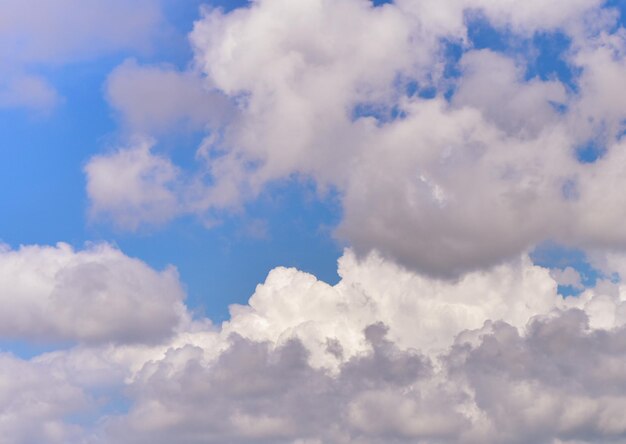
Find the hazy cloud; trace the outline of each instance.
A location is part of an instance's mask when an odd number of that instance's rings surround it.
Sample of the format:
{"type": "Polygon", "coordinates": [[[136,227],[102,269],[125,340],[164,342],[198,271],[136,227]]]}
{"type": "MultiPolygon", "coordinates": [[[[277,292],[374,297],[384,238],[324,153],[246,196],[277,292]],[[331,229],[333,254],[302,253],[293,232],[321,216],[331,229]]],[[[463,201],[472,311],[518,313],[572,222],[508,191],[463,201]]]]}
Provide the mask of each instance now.
{"type": "Polygon", "coordinates": [[[199,74],[191,71],[183,72],[167,66],[142,66],[131,60],[127,60],[110,74],[107,83],[107,97],[112,106],[121,114],[123,121],[131,131],[148,134],[161,134],[178,126],[191,130],[201,130],[209,127],[218,127],[228,114],[232,112],[230,102],[220,93],[210,91],[199,74]]]}
{"type": "Polygon", "coordinates": [[[129,2],[121,0],[102,1],[98,0],[61,0],[57,1],[15,0],[3,0],[0,10],[0,40],[4,43],[0,48],[0,107],[18,107],[47,112],[59,103],[59,94],[49,82],[39,75],[42,67],[58,67],[69,63],[95,59],[101,55],[130,50],[144,52],[150,50],[156,38],[166,26],[159,1],[139,0],[129,2]]]}

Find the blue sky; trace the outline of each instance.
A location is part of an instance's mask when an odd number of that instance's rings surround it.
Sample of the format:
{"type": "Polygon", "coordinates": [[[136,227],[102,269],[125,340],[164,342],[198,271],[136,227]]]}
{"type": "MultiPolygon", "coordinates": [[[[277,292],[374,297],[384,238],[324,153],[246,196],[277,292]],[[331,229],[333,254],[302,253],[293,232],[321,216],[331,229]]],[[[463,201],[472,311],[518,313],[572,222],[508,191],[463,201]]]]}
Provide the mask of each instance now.
{"type": "Polygon", "coordinates": [[[0,27],[0,305],[0,382],[0,409],[9,412],[0,427],[9,444],[198,443],[373,444],[381,442],[486,443],[626,443],[624,375],[626,320],[626,194],[626,106],[626,1],[562,1],[414,0],[135,0],[62,0],[57,4],[7,0],[0,13],[10,19],[0,27]],[[573,404],[582,406],[578,415],[568,415],[573,404]]]}

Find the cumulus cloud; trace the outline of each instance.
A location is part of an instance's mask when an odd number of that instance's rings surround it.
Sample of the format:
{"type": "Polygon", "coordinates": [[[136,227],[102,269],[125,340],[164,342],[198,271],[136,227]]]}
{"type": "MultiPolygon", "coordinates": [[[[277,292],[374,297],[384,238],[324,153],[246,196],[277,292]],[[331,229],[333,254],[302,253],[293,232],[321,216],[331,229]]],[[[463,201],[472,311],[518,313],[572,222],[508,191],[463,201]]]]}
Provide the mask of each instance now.
{"type": "MultiPolygon", "coordinates": [[[[7,355],[6,373],[17,367],[28,374],[42,371],[58,379],[59,392],[39,394],[48,407],[38,410],[39,418],[67,442],[109,443],[225,442],[248,443],[374,443],[431,442],[435,443],[532,442],[622,442],[626,437],[626,424],[621,413],[626,399],[624,318],[600,325],[594,319],[593,302],[605,303],[606,289],[592,288],[584,298],[560,298],[549,272],[524,259],[489,272],[474,272],[457,284],[419,276],[375,255],[361,261],[348,251],[341,260],[341,282],[332,287],[297,269],[274,269],[245,306],[233,306],[231,319],[218,329],[195,322],[158,344],[85,344],[66,350],[45,353],[26,362],[7,355]],[[78,425],[60,417],[88,407],[96,421],[78,425]],[[115,399],[120,396],[129,407],[128,412],[111,413],[103,390],[115,399]]],[[[0,430],[16,437],[12,442],[24,442],[49,431],[43,426],[25,428],[23,420],[0,422],[0,430]]],[[[620,284],[615,284],[614,310],[624,305],[626,293],[620,284]]],[[[35,414],[26,409],[25,418],[35,414]]]]}
{"type": "Polygon", "coordinates": [[[554,282],[546,269],[532,265],[528,258],[496,268],[488,273],[470,273],[457,282],[440,281],[412,273],[376,255],[370,255],[365,261],[358,261],[353,252],[347,252],[339,261],[339,274],[343,279],[335,286],[330,286],[309,275],[293,269],[278,268],[272,271],[263,285],[259,286],[247,306],[231,306],[231,320],[224,325],[224,329],[254,340],[278,342],[293,335],[299,338],[312,353],[312,360],[319,366],[331,366],[368,349],[362,341],[361,332],[369,325],[379,322],[389,326],[388,337],[401,347],[429,351],[445,350],[451,344],[455,336],[463,330],[479,328],[488,319],[505,320],[521,328],[537,313],[545,313],[562,305],[563,301],[556,293],[554,282]],[[336,339],[341,345],[341,354],[328,353],[328,348],[336,339]]]}
{"type": "MultiPolygon", "coordinates": [[[[513,24],[501,8],[480,2],[432,7],[447,19],[429,22],[430,15],[410,1],[373,9],[366,2],[346,1],[339,7],[349,9],[342,24],[335,11],[323,2],[310,1],[288,6],[281,1],[265,1],[227,15],[212,11],[197,25],[191,38],[209,79],[228,94],[247,93],[241,126],[234,127],[230,140],[232,156],[258,160],[260,167],[236,179],[256,186],[296,172],[313,176],[320,184],[329,183],[339,188],[343,197],[344,219],[338,231],[361,253],[376,249],[413,268],[440,275],[456,275],[472,268],[493,264],[547,238],[592,238],[601,234],[593,230],[578,230],[572,212],[578,212],[562,191],[567,178],[585,174],[571,152],[577,142],[551,103],[567,101],[564,87],[556,81],[526,80],[510,59],[493,53],[468,51],[461,62],[463,73],[451,104],[439,96],[432,100],[404,96],[394,85],[402,78],[436,86],[442,79],[442,39],[464,38],[463,14],[478,8],[492,21],[513,24]],[[389,121],[352,114],[360,104],[370,104],[383,115],[399,108],[402,117],[389,121]],[[377,26],[386,30],[375,42],[362,37],[377,26]],[[317,27],[308,33],[297,23],[302,16],[317,27]],[[324,45],[319,35],[339,45],[324,45]],[[249,65],[263,66],[252,74],[249,65]],[[259,42],[256,50],[244,42],[259,42]]],[[[530,7],[523,27],[537,30],[546,27],[530,7]]],[[[561,17],[550,26],[565,26],[569,18],[561,17]]],[[[580,2],[580,14],[595,3],[580,2]]]]}
{"type": "MultiPolygon", "coordinates": [[[[4,354],[6,380],[20,372],[24,386],[0,386],[2,405],[11,415],[0,421],[0,431],[17,443],[43,439],[51,442],[124,443],[160,442],[313,443],[381,443],[385,442],[482,443],[622,442],[626,437],[626,424],[621,413],[626,400],[624,316],[606,317],[606,313],[624,311],[626,292],[619,282],[600,283],[580,298],[560,298],[550,272],[522,258],[493,270],[470,273],[461,281],[453,283],[417,275],[375,254],[361,261],[348,250],[340,262],[341,281],[333,287],[295,269],[276,268],[245,305],[231,307],[231,318],[218,329],[203,321],[189,322],[158,343],[83,343],[73,348],[45,353],[26,361],[4,354]],[[68,419],[86,408],[91,419],[87,422],[68,419]],[[37,418],[39,427],[27,427],[22,418],[37,418]],[[117,401],[129,406],[128,411],[115,408],[117,401]],[[21,396],[40,401],[20,404],[21,396]],[[9,390],[20,390],[17,399],[9,390]]],[[[149,300],[142,296],[137,310],[147,312],[149,300]]]]}
{"type": "Polygon", "coordinates": [[[85,167],[87,178],[87,192],[92,204],[90,210],[91,216],[101,216],[113,218],[120,226],[134,230],[143,220],[149,220],[155,223],[162,223],[167,221],[178,212],[179,202],[175,189],[178,188],[181,180],[178,168],[168,159],[152,152],[153,142],[149,139],[137,138],[131,146],[117,149],[108,153],[93,157],[85,167]]]}
{"type": "Polygon", "coordinates": [[[453,98],[453,103],[459,107],[470,106],[480,110],[485,119],[494,123],[509,134],[531,137],[547,127],[552,126],[558,121],[558,114],[555,105],[565,103],[567,99],[565,87],[558,81],[542,81],[535,79],[527,82],[523,81],[526,66],[517,66],[514,60],[488,50],[466,52],[461,61],[460,66],[463,76],[459,83],[457,91],[453,98]]]}
{"type": "Polygon", "coordinates": [[[552,270],[551,275],[559,285],[571,287],[578,290],[582,290],[584,287],[581,278],[580,273],[571,267],[567,267],[563,269],[558,269],[552,270]]]}
{"type": "MultiPolygon", "coordinates": [[[[110,102],[138,127],[164,126],[178,119],[199,122],[223,109],[223,95],[237,110],[207,129],[210,134],[196,153],[198,177],[192,191],[186,186],[167,196],[174,202],[153,213],[150,193],[125,205],[140,223],[159,223],[178,214],[195,213],[203,217],[238,206],[258,195],[267,184],[300,175],[313,179],[321,190],[337,189],[344,213],[336,234],[363,256],[374,249],[406,266],[434,275],[452,277],[514,257],[547,239],[582,248],[626,246],[626,233],[622,228],[624,201],[618,192],[623,176],[620,170],[624,116],[618,92],[623,79],[624,29],[615,26],[616,13],[594,0],[579,0],[564,12],[560,2],[527,2],[521,7],[479,0],[431,2],[398,1],[378,8],[359,0],[290,2],[278,0],[262,0],[229,12],[207,8],[189,36],[195,52],[195,66],[202,74],[205,88],[214,93],[199,92],[198,78],[160,68],[141,67],[128,63],[115,70],[109,81],[110,102]],[[469,23],[476,15],[530,46],[536,33],[560,32],[572,43],[563,57],[574,75],[574,88],[554,78],[527,77],[531,55],[474,49],[467,35],[469,23]],[[163,94],[151,101],[138,98],[151,89],[149,78],[177,86],[186,104],[163,94]],[[461,46],[457,77],[446,72],[451,61],[445,50],[452,41],[461,46]],[[591,143],[599,146],[599,161],[593,162],[579,160],[578,149],[591,143]],[[433,99],[406,91],[434,90],[433,99]],[[146,83],[146,88],[129,88],[129,84],[146,83]]],[[[89,193],[94,207],[107,206],[102,193],[89,193]]]]}
{"type": "MultiPolygon", "coordinates": [[[[117,442],[167,442],[175,438],[184,442],[380,443],[384,442],[483,443],[510,442],[600,442],[626,438],[626,424],[619,413],[625,400],[623,322],[593,328],[585,309],[571,308],[583,301],[561,299],[548,272],[524,261],[494,272],[482,272],[457,285],[423,278],[376,257],[360,262],[348,252],[340,265],[342,281],[332,288],[297,270],[275,269],[245,307],[232,307],[232,318],[212,337],[180,343],[156,359],[152,359],[130,378],[134,404],[128,414],[109,417],[99,434],[117,442]],[[483,303],[485,294],[493,290],[493,304],[483,303]],[[482,308],[492,306],[490,313],[472,309],[472,301],[482,308]]],[[[625,299],[620,291],[615,306],[625,299]]]]}
{"type": "Polygon", "coordinates": [[[184,442],[313,442],[346,443],[418,442],[451,443],[598,442],[623,440],[626,428],[621,411],[626,400],[623,375],[624,329],[598,333],[587,330],[584,313],[572,311],[551,319],[533,321],[526,336],[506,323],[495,323],[473,332],[479,339],[473,343],[460,338],[453,348],[434,362],[415,351],[400,351],[386,339],[382,325],[369,326],[363,335],[373,349],[370,353],[349,360],[335,377],[308,366],[306,349],[296,341],[288,342],[274,349],[267,344],[235,338],[229,348],[212,364],[203,366],[198,350],[181,349],[157,365],[148,378],[140,378],[135,384],[139,400],[128,416],[111,420],[107,425],[112,438],[121,442],[168,442],[175,437],[184,442]]]}
{"type": "Polygon", "coordinates": [[[0,315],[0,337],[7,339],[23,339],[39,341],[104,342],[157,342],[173,334],[177,327],[189,319],[183,303],[184,294],[178,280],[177,272],[171,267],[158,273],[139,260],[127,257],[118,250],[105,244],[93,246],[81,251],[75,251],[67,244],[59,244],[55,247],[26,246],[13,250],[6,248],[0,250],[0,299],[4,308],[0,315]]]}

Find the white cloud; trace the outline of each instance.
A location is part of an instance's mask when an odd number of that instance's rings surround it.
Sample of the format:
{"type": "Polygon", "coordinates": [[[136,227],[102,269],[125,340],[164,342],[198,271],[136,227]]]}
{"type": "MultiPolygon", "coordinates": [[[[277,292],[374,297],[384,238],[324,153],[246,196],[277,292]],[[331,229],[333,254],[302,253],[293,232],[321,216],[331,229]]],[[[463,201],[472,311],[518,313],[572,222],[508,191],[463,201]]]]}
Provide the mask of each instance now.
{"type": "MultiPolygon", "coordinates": [[[[314,276],[292,269],[276,268],[251,298],[248,306],[233,306],[231,320],[218,329],[205,322],[187,322],[158,343],[84,343],[74,348],[46,353],[27,361],[4,355],[4,376],[0,375],[0,406],[9,413],[0,422],[0,434],[11,437],[10,444],[40,440],[76,443],[164,443],[174,441],[185,443],[368,443],[396,442],[471,443],[579,441],[588,443],[625,440],[626,428],[621,412],[626,400],[624,319],[598,317],[593,303],[618,311],[626,299],[626,292],[618,282],[613,284],[614,297],[606,299],[609,288],[600,284],[578,299],[558,297],[550,271],[531,264],[526,257],[489,271],[474,272],[455,283],[419,276],[375,255],[361,261],[347,251],[340,263],[341,282],[333,287],[316,280],[314,276]],[[78,423],[67,418],[88,407],[90,421],[78,423]],[[114,408],[119,399],[130,407],[127,413],[114,408]],[[19,385],[7,383],[18,374],[24,374],[19,385]],[[19,403],[23,396],[38,402],[19,403]],[[38,427],[28,427],[34,417],[38,427]]],[[[155,272],[107,247],[102,250],[77,253],[78,269],[108,254],[122,262],[119,267],[109,266],[108,283],[136,279],[144,284],[155,272]]],[[[20,288],[20,275],[35,284],[53,273],[32,256],[42,248],[29,247],[30,254],[6,251],[2,255],[19,255],[21,262],[11,261],[15,287],[20,288]],[[27,274],[38,269],[39,281],[27,274]]],[[[144,291],[136,300],[136,313],[148,313],[153,302],[144,291]]],[[[67,246],[45,251],[60,263],[71,253],[67,246]]],[[[157,290],[173,292],[179,302],[177,285],[172,289],[159,281],[157,290]]],[[[152,325],[135,321],[136,328],[153,335],[152,325]]],[[[54,276],[69,273],[66,267],[54,276]]],[[[607,270],[616,271],[619,266],[607,266],[607,270]]],[[[59,316],[52,308],[47,313],[59,316]]]]}
{"type": "Polygon", "coordinates": [[[0,314],[0,336],[9,339],[26,339],[38,341],[107,342],[157,342],[171,335],[180,324],[188,318],[183,302],[184,294],[179,284],[177,272],[171,267],[157,273],[139,260],[127,257],[118,250],[105,244],[93,246],[81,251],[75,251],[67,244],[59,244],[55,247],[26,246],[16,250],[5,249],[0,252],[0,299],[4,308],[0,314]]]}
{"type": "MultiPolygon", "coordinates": [[[[227,152],[212,164],[226,163],[229,167],[210,169],[217,187],[227,183],[232,205],[254,196],[266,183],[300,173],[313,178],[320,187],[335,186],[341,195],[345,215],[337,233],[362,254],[375,249],[417,270],[447,277],[498,263],[548,239],[583,247],[625,244],[626,234],[615,220],[622,217],[623,198],[615,193],[600,195],[611,182],[610,189],[620,189],[619,161],[583,165],[576,158],[576,149],[589,139],[589,115],[600,120],[592,126],[606,129],[609,156],[621,156],[616,132],[623,119],[614,105],[620,101],[604,91],[619,90],[623,48],[620,32],[609,34],[614,16],[608,12],[594,38],[587,18],[598,14],[600,1],[575,1],[565,12],[559,2],[527,2],[513,11],[511,3],[480,1],[417,2],[401,1],[375,9],[366,2],[347,0],[331,4],[318,0],[296,2],[265,0],[228,14],[209,10],[191,35],[198,63],[210,83],[239,103],[240,114],[217,147],[227,152]],[[579,94],[573,95],[557,80],[525,79],[523,58],[514,61],[501,54],[466,49],[451,104],[440,95],[432,101],[403,95],[403,87],[411,78],[423,86],[449,84],[442,76],[444,63],[442,39],[467,39],[463,15],[478,10],[496,26],[508,27],[524,39],[536,31],[558,30],[574,38],[568,61],[583,69],[579,94]],[[354,111],[365,104],[383,116],[382,122],[354,111]],[[394,111],[403,117],[388,121],[394,111]],[[610,63],[606,53],[616,54],[610,63]]],[[[208,192],[204,210],[218,208],[230,203],[208,192]]]]}
{"type": "Polygon", "coordinates": [[[546,269],[532,265],[528,259],[498,267],[491,271],[471,273],[455,282],[442,281],[411,273],[376,255],[371,255],[361,263],[350,250],[340,259],[339,272],[342,279],[336,286],[331,287],[312,276],[293,269],[274,269],[263,285],[259,286],[247,306],[231,306],[231,320],[223,327],[226,332],[233,332],[253,340],[279,342],[297,336],[312,353],[312,358],[317,365],[332,366],[368,349],[360,333],[369,325],[379,322],[389,326],[389,338],[401,348],[413,348],[429,353],[447,348],[461,331],[481,327],[488,319],[501,319],[523,328],[531,317],[538,313],[545,313],[560,306],[562,299],[556,293],[555,283],[546,269]],[[340,355],[329,353],[328,348],[336,339],[340,342],[342,351],[340,355]]]}
{"type": "Polygon", "coordinates": [[[153,143],[150,139],[137,138],[130,147],[123,147],[109,153],[92,157],[85,167],[87,178],[87,192],[91,201],[90,215],[109,217],[122,227],[135,229],[145,220],[158,223],[166,222],[179,211],[179,202],[175,189],[179,186],[180,178],[179,169],[168,159],[152,152],[153,143]]]}
{"type": "Polygon", "coordinates": [[[559,81],[549,81],[545,82],[535,79],[527,82],[523,81],[525,66],[516,66],[514,60],[488,50],[466,52],[460,63],[463,74],[452,102],[459,107],[467,106],[479,109],[486,119],[495,123],[498,127],[515,136],[534,136],[547,127],[553,127],[558,123],[559,117],[554,105],[568,102],[564,86],[559,81]]]}
{"type": "Polygon", "coordinates": [[[456,2],[457,5],[462,5],[468,8],[478,9],[484,12],[487,17],[498,26],[511,26],[516,32],[529,33],[539,30],[576,27],[584,15],[593,13],[595,9],[603,5],[603,0],[575,0],[569,3],[567,8],[564,8],[562,3],[557,0],[542,1],[538,0],[532,0],[520,4],[514,0],[497,1],[493,0],[469,0],[456,2]]]}
{"type": "Polygon", "coordinates": [[[59,63],[78,58],[91,58],[96,54],[123,49],[147,48],[150,43],[151,33],[155,32],[162,19],[159,3],[146,0],[140,0],[129,3],[122,0],[114,0],[106,2],[95,0],[64,0],[49,2],[6,0],[2,4],[3,22],[0,33],[4,42],[14,42],[17,47],[13,45],[2,45],[3,64],[13,60],[22,63],[39,63],[44,62],[59,63]],[[113,26],[117,32],[110,32],[113,26]]]}
{"type": "MultiPolygon", "coordinates": [[[[472,274],[455,284],[420,277],[374,256],[360,263],[349,252],[340,262],[342,281],[333,288],[300,271],[276,268],[251,299],[249,307],[233,307],[231,321],[223,326],[220,341],[193,341],[169,350],[161,359],[152,359],[133,377],[131,385],[135,403],[128,415],[109,417],[101,434],[117,442],[167,442],[175,438],[183,442],[317,442],[340,443],[424,442],[445,443],[550,442],[574,440],[581,442],[622,441],[626,435],[626,425],[618,413],[625,402],[623,328],[616,324],[589,329],[586,312],[566,309],[570,303],[556,295],[556,284],[547,271],[522,260],[495,271],[472,274]]],[[[620,291],[617,300],[623,301],[625,293],[620,291]]]]}

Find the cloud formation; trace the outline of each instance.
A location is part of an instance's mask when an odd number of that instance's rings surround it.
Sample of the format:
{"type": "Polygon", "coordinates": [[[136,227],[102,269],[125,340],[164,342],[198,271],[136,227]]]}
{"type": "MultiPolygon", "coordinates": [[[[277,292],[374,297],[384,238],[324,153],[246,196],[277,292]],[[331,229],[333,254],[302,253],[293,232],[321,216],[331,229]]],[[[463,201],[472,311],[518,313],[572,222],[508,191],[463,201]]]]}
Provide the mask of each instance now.
{"type": "MultiPolygon", "coordinates": [[[[232,306],[230,319],[218,329],[205,320],[190,321],[157,343],[146,337],[141,342],[84,342],[76,347],[44,353],[27,361],[3,354],[5,378],[21,373],[24,389],[11,384],[0,387],[0,398],[10,414],[0,421],[0,432],[19,443],[42,439],[48,442],[127,443],[218,443],[226,441],[240,443],[488,443],[625,442],[626,426],[622,413],[626,400],[625,357],[626,292],[621,284],[604,279],[579,298],[560,298],[549,270],[533,265],[526,257],[493,270],[471,273],[456,284],[420,276],[375,255],[361,261],[348,250],[340,262],[341,281],[333,287],[295,269],[276,268],[245,306],[232,306]],[[40,374],[53,379],[43,391],[26,376],[40,374]],[[19,402],[28,395],[40,400],[37,404],[19,402]],[[68,420],[80,411],[88,420],[68,420]],[[37,418],[38,427],[25,426],[31,418],[37,418]],[[10,390],[20,390],[17,399],[10,390]],[[115,407],[120,401],[129,408],[115,407]]],[[[150,300],[142,296],[136,311],[148,312],[150,300]]],[[[126,280],[126,271],[117,270],[107,281],[126,280]]],[[[98,310],[103,318],[116,313],[114,305],[98,310]]]]}
{"type": "MultiPolygon", "coordinates": [[[[362,255],[375,250],[409,267],[438,276],[453,277],[512,258],[546,240],[584,248],[620,248],[626,244],[626,233],[622,228],[624,202],[622,194],[605,191],[621,189],[624,111],[617,91],[625,78],[623,28],[616,26],[617,12],[594,0],[575,1],[564,11],[560,2],[525,2],[524,6],[475,0],[435,2],[399,1],[376,8],[362,0],[288,2],[279,0],[262,0],[229,12],[207,8],[189,36],[195,51],[195,65],[204,77],[205,87],[228,98],[237,111],[227,119],[208,125],[210,133],[197,152],[193,186],[182,187],[171,196],[178,204],[163,210],[171,217],[192,213],[205,217],[236,207],[258,195],[266,185],[298,175],[313,179],[321,191],[334,188],[340,196],[344,216],[336,233],[362,255]],[[559,32],[570,44],[561,57],[574,76],[569,85],[555,76],[527,75],[533,59],[533,37],[559,32]],[[482,20],[532,49],[522,53],[475,48],[468,32],[474,20],[482,20]],[[586,146],[597,147],[597,159],[581,160],[579,152],[586,146]],[[449,57],[450,44],[461,49],[460,61],[449,57]],[[451,65],[459,75],[449,74],[451,65]]],[[[199,105],[218,113],[228,108],[221,99],[211,103],[208,95],[198,93],[183,112],[181,103],[162,96],[155,108],[137,106],[131,95],[121,94],[123,82],[138,75],[187,83],[188,76],[123,64],[109,80],[111,102],[139,127],[177,117],[193,120],[199,105]]],[[[138,224],[161,223],[164,213],[141,210],[153,204],[148,191],[135,203],[138,224]]],[[[95,208],[109,204],[96,193],[89,194],[95,208]]]]}
{"type": "MultiPolygon", "coordinates": [[[[186,69],[127,61],[111,72],[104,88],[131,141],[91,158],[85,167],[92,218],[102,217],[132,231],[147,223],[164,224],[181,214],[218,215],[255,198],[267,185],[298,175],[314,180],[320,191],[336,189],[344,211],[336,234],[351,243],[337,265],[341,281],[332,286],[303,271],[278,267],[259,285],[247,304],[230,306],[230,318],[219,326],[190,314],[176,269],[157,270],[105,243],[76,251],[67,245],[0,248],[0,340],[53,343],[53,349],[30,358],[0,353],[0,435],[15,443],[282,443],[301,444],[464,443],[626,443],[626,267],[624,122],[625,36],[615,11],[598,0],[549,1],[401,0],[377,7],[364,0],[258,0],[230,12],[206,8],[190,36],[196,60],[186,69]],[[598,279],[591,285],[573,268],[551,269],[534,264],[527,252],[545,240],[587,249],[598,279]],[[561,33],[569,45],[561,56],[571,75],[569,82],[553,73],[531,74],[533,37],[561,33]],[[182,127],[207,134],[189,171],[160,150],[157,138],[182,127]],[[469,34],[473,20],[482,20],[521,44],[514,50],[476,48],[469,34]],[[581,295],[565,298],[558,294],[558,285],[574,287],[581,295]]],[[[109,50],[135,44],[136,32],[159,15],[142,1],[111,4],[81,11],[108,20],[80,24],[96,49],[109,50]],[[113,37],[101,25],[120,18],[121,32],[113,37]],[[132,16],[134,6],[147,8],[142,20],[132,16]]],[[[48,44],[27,45],[20,66],[59,57],[81,58],[84,48],[61,32],[56,11],[48,11],[50,27],[32,35],[48,44]]],[[[0,93],[6,103],[51,107],[57,98],[44,81],[31,78],[30,96],[0,93]]],[[[17,3],[9,5],[17,23],[30,23],[17,3]]],[[[7,25],[0,33],[22,32],[7,25]]]]}
{"type": "Polygon", "coordinates": [[[171,219],[180,205],[176,191],[181,180],[179,170],[168,158],[152,153],[153,142],[146,138],[137,138],[132,146],[93,157],[85,167],[87,178],[87,191],[92,203],[90,210],[92,217],[110,217],[120,226],[131,229],[137,228],[141,221],[148,219],[155,223],[164,223],[171,219]]]}
{"type": "Polygon", "coordinates": [[[184,293],[178,280],[177,272],[171,267],[158,273],[139,260],[127,257],[118,250],[105,244],[92,246],[82,251],[75,251],[66,244],[59,244],[55,247],[25,246],[15,250],[4,247],[0,249],[0,300],[4,308],[0,316],[0,336],[5,338],[53,342],[66,341],[83,343],[102,342],[158,342],[173,334],[176,328],[189,318],[183,303],[184,293]]]}

